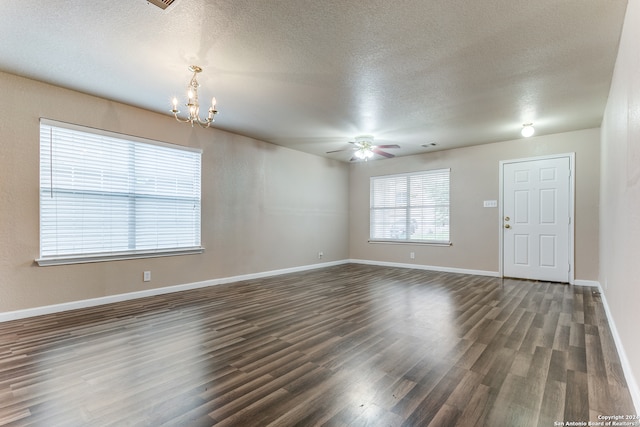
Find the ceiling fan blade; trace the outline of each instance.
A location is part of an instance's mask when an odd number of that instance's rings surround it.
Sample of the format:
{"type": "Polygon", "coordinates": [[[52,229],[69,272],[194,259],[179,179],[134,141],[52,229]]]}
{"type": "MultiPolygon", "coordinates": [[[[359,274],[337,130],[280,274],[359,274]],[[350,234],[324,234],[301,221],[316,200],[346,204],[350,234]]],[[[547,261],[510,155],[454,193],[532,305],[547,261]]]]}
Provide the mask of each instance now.
{"type": "Polygon", "coordinates": [[[346,151],[351,151],[354,149],[349,148],[347,149],[335,150],[326,152],[327,154],[346,151]]]}
{"type": "Polygon", "coordinates": [[[384,149],[393,148],[402,148],[398,145],[395,144],[391,145],[376,145],[376,148],[386,148],[384,149]]]}
{"type": "Polygon", "coordinates": [[[376,148],[377,149],[373,149],[372,151],[377,154],[388,158],[392,158],[396,156],[394,155],[380,150],[376,148]]]}
{"type": "Polygon", "coordinates": [[[353,156],[349,161],[351,162],[356,161],[361,159],[356,158],[358,157],[353,156]]]}

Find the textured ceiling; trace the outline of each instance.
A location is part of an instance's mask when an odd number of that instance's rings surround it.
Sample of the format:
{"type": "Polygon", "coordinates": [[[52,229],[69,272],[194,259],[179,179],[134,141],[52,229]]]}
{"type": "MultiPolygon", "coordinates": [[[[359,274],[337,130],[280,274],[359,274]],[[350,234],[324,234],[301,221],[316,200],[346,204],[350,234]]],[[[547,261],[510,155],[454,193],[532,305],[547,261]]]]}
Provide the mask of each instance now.
{"type": "Polygon", "coordinates": [[[373,134],[379,144],[399,144],[402,148],[389,151],[403,155],[518,138],[522,123],[533,122],[539,135],[600,126],[609,88],[627,0],[538,0],[534,1],[446,0],[370,0],[360,2],[345,0],[177,0],[165,11],[142,0],[115,0],[98,3],[84,0],[3,1],[0,13],[0,70],[107,98],[169,115],[171,96],[183,97],[190,75],[187,65],[196,64],[205,68],[199,77],[202,101],[216,95],[219,112],[216,127],[295,149],[347,161],[351,154],[324,152],[346,148],[356,135],[373,134]],[[437,143],[435,148],[422,148],[422,144],[437,143]]]}

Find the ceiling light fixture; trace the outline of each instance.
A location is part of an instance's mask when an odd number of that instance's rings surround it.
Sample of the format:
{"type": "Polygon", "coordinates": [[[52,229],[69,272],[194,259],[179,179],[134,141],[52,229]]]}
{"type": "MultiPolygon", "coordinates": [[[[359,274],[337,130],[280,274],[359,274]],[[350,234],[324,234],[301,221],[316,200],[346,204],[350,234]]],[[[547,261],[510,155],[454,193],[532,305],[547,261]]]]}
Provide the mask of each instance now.
{"type": "Polygon", "coordinates": [[[190,123],[192,127],[196,123],[204,128],[210,127],[212,122],[215,122],[214,117],[218,112],[216,109],[216,97],[212,98],[211,106],[208,111],[208,116],[203,121],[199,115],[198,89],[200,85],[197,80],[197,74],[202,72],[202,68],[196,65],[192,65],[187,68],[194,73],[187,87],[187,103],[185,104],[188,109],[189,118],[182,119],[177,116],[180,112],[178,109],[178,100],[174,97],[172,101],[173,107],[171,111],[174,115],[177,121],[184,123],[190,123]]]}
{"type": "Polygon", "coordinates": [[[382,157],[389,158],[395,157],[396,156],[380,149],[387,149],[391,148],[398,149],[401,147],[397,144],[383,145],[373,145],[374,137],[371,135],[361,135],[356,137],[354,141],[349,141],[350,144],[353,144],[353,147],[347,149],[343,149],[328,151],[327,154],[345,151],[349,151],[353,152],[353,156],[349,161],[362,160],[366,161],[375,157],[376,154],[382,157]]]}
{"type": "Polygon", "coordinates": [[[357,148],[353,155],[360,160],[367,160],[373,158],[374,156],[373,136],[369,135],[362,135],[355,138],[355,143],[354,143],[357,148]]]}
{"type": "Polygon", "coordinates": [[[527,124],[523,124],[523,129],[522,127],[521,133],[523,137],[531,137],[535,132],[535,130],[532,123],[525,123],[527,124]]]}
{"type": "Polygon", "coordinates": [[[373,157],[374,155],[374,151],[373,153],[372,147],[360,147],[355,151],[354,156],[358,158],[358,159],[365,160],[365,161],[373,157]]]}

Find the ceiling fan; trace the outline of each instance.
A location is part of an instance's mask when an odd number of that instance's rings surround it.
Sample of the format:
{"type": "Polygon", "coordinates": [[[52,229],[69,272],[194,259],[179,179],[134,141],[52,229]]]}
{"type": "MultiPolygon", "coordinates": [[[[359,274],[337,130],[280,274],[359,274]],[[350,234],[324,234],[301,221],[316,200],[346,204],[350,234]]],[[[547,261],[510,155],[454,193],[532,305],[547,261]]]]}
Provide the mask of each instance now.
{"type": "Polygon", "coordinates": [[[353,156],[349,161],[362,160],[366,161],[374,157],[375,154],[388,158],[392,158],[396,156],[380,149],[400,148],[399,145],[373,145],[374,136],[368,135],[356,136],[355,141],[349,141],[349,143],[354,145],[354,147],[340,150],[335,150],[327,152],[327,154],[332,153],[346,151],[353,151],[353,156]]]}

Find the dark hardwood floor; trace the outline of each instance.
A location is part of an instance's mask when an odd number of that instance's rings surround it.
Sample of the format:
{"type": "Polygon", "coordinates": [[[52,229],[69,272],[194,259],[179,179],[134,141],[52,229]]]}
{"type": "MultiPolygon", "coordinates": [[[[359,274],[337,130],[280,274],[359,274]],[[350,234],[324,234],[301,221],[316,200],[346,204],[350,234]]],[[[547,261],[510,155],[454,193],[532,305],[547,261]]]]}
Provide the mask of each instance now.
{"type": "Polygon", "coordinates": [[[600,298],[589,288],[545,283],[352,264],[165,295],[0,324],[0,426],[304,426],[554,426],[563,421],[598,421],[598,415],[632,415],[634,410],[600,298]]]}

